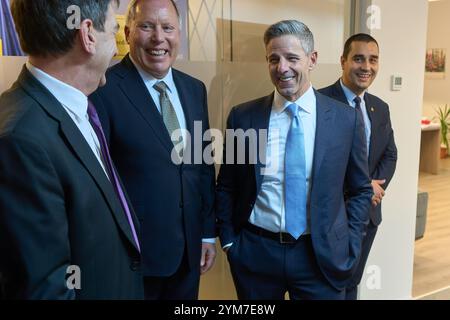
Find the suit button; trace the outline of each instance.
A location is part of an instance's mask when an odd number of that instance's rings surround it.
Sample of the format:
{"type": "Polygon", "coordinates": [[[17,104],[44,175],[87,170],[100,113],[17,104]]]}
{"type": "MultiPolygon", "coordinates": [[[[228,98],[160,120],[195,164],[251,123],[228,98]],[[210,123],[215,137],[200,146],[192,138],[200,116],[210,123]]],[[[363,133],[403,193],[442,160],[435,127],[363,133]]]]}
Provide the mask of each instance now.
{"type": "Polygon", "coordinates": [[[139,270],[140,264],[140,262],[138,261],[132,261],[131,266],[130,264],[130,268],[132,271],[136,271],[139,270]]]}
{"type": "Polygon", "coordinates": [[[179,204],[179,208],[183,208],[184,206],[183,202],[180,202],[179,204]]]}

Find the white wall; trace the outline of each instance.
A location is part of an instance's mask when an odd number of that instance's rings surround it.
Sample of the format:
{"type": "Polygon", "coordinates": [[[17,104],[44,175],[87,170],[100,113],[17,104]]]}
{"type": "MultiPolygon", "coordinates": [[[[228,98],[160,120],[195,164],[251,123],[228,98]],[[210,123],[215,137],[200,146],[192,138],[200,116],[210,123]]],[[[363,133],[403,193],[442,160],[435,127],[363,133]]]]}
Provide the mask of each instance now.
{"type": "Polygon", "coordinates": [[[302,0],[234,0],[232,8],[233,20],[265,24],[269,25],[280,20],[295,19],[302,21],[310,28],[314,35],[316,47],[319,53],[319,59],[320,63],[328,63],[333,64],[338,62],[341,51],[342,52],[344,37],[346,11],[348,7],[346,0],[322,0],[318,1],[302,0]]]}
{"type": "Polygon", "coordinates": [[[346,28],[345,19],[349,10],[349,0],[322,0],[318,1],[302,0],[231,0],[231,12],[230,8],[230,0],[220,0],[216,1],[208,0],[189,0],[190,14],[190,41],[191,45],[190,58],[194,61],[216,61],[216,44],[217,38],[215,33],[216,25],[216,18],[232,19],[234,21],[269,25],[280,20],[291,19],[297,19],[302,21],[310,27],[316,39],[316,48],[320,53],[320,62],[329,64],[339,62],[339,55],[342,51],[346,28]],[[198,33],[193,33],[193,25],[195,19],[199,28],[198,33]]]}
{"type": "Polygon", "coordinates": [[[366,274],[360,287],[360,299],[410,299],[412,290],[413,261],[414,253],[414,234],[416,210],[420,140],[420,120],[422,111],[424,72],[424,58],[426,42],[428,0],[373,0],[373,4],[381,7],[381,30],[372,30],[372,35],[378,40],[380,47],[380,71],[370,91],[383,98],[390,106],[391,115],[398,152],[398,159],[396,173],[387,191],[383,206],[383,219],[367,264],[366,272],[374,265],[381,273],[381,288],[377,290],[368,287],[366,283],[373,279],[366,274]],[[402,90],[398,92],[390,92],[390,77],[394,72],[404,75],[404,85],[402,90]]]}
{"type": "Polygon", "coordinates": [[[447,71],[444,79],[425,79],[424,96],[424,102],[423,115],[431,118],[436,115],[435,108],[446,104],[450,104],[450,62],[449,58],[450,52],[450,37],[448,36],[450,33],[450,0],[433,1],[429,3],[428,22],[427,44],[427,48],[443,48],[447,50],[446,70],[447,71]]]}
{"type": "Polygon", "coordinates": [[[0,95],[4,91],[10,88],[11,86],[16,80],[20,72],[23,65],[28,59],[25,57],[16,57],[2,56],[0,59],[0,95]]]}
{"type": "Polygon", "coordinates": [[[120,6],[117,12],[117,13],[122,15],[126,14],[126,12],[128,5],[130,1],[131,0],[121,0],[120,2],[120,6]]]}

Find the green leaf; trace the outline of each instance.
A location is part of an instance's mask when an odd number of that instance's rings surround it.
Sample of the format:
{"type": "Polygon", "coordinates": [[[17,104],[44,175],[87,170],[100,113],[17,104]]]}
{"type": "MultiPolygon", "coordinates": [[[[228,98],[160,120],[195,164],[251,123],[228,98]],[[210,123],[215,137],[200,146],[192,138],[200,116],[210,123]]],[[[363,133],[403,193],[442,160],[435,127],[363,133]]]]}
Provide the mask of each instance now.
{"type": "Polygon", "coordinates": [[[450,109],[447,103],[444,107],[440,106],[437,110],[435,109],[441,128],[441,137],[440,135],[441,144],[445,145],[448,150],[449,147],[449,142],[447,138],[448,130],[449,132],[450,122],[450,109]]]}

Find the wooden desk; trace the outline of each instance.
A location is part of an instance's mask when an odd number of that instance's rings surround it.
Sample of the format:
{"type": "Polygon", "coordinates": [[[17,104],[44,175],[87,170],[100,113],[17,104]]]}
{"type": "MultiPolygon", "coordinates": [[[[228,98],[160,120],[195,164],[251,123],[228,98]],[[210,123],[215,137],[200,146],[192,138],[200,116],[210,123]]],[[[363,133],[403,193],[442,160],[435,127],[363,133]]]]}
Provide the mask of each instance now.
{"type": "Polygon", "coordinates": [[[440,125],[437,123],[432,123],[428,125],[422,125],[421,139],[420,158],[420,171],[421,171],[433,174],[437,174],[439,168],[440,146],[440,125]]]}

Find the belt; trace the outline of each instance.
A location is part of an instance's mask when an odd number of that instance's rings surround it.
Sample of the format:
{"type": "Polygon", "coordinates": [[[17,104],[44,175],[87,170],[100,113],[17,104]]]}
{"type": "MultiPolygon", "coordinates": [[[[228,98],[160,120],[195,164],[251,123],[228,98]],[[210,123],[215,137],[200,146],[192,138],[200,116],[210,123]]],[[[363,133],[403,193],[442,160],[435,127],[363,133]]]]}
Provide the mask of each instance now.
{"type": "Polygon", "coordinates": [[[296,239],[290,234],[285,232],[274,232],[266,230],[248,222],[247,222],[244,227],[247,230],[257,235],[274,240],[282,244],[293,244],[302,239],[304,239],[310,235],[303,235],[296,239]]]}

